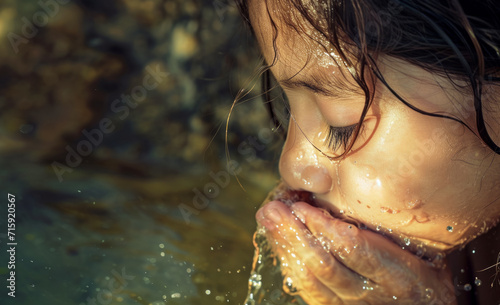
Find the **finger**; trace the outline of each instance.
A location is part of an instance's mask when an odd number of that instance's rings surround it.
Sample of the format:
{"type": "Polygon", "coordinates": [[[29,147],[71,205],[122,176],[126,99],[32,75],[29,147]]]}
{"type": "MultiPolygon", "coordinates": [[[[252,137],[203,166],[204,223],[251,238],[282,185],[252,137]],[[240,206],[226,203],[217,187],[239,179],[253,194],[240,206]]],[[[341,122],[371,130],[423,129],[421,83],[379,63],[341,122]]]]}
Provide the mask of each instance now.
{"type": "MultiPolygon", "coordinates": [[[[343,303],[339,297],[328,287],[323,284],[312,272],[304,263],[300,269],[292,269],[290,266],[283,268],[284,272],[283,271],[285,282],[287,287],[293,286],[295,293],[293,291],[289,294],[298,295],[309,305],[342,305],[343,303]]],[[[295,262],[292,258],[288,256],[288,262],[295,262]]]]}
{"type": "Polygon", "coordinates": [[[290,294],[294,295],[298,294],[306,301],[308,305],[339,304],[343,304],[331,289],[320,282],[308,267],[303,259],[297,255],[298,251],[287,241],[288,238],[285,232],[293,229],[283,223],[277,225],[258,213],[259,223],[269,229],[268,233],[272,230],[273,234],[267,234],[268,241],[272,245],[274,245],[273,250],[279,263],[284,280],[283,286],[290,294]],[[282,229],[274,230],[277,226],[282,229]]]}
{"type": "MultiPolygon", "coordinates": [[[[273,244],[277,245],[276,250],[281,255],[286,254],[286,265],[281,267],[286,267],[290,268],[294,271],[304,269],[303,266],[307,267],[307,270],[325,286],[335,294],[344,297],[359,299],[363,298],[366,292],[362,277],[348,269],[334,257],[327,247],[325,250],[324,244],[329,244],[322,237],[316,238],[292,212],[287,206],[280,202],[275,201],[267,204],[257,213],[257,220],[267,228],[268,234],[274,240],[273,244]]],[[[293,273],[297,276],[297,272],[293,273]]]]}
{"type": "Polygon", "coordinates": [[[422,271],[424,263],[408,252],[403,250],[384,237],[371,231],[359,229],[355,226],[333,217],[326,213],[303,202],[297,202],[292,207],[293,212],[300,217],[313,235],[318,236],[324,236],[329,243],[330,252],[347,267],[357,273],[371,280],[391,293],[398,295],[406,295],[419,293],[426,288],[416,286],[423,275],[422,271]]]}

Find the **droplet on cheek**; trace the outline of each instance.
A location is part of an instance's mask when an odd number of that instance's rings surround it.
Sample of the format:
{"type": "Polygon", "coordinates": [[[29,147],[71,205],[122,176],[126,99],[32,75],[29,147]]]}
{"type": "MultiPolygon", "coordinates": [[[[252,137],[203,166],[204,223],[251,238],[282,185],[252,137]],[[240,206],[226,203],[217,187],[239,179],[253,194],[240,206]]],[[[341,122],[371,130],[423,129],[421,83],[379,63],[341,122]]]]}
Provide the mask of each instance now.
{"type": "Polygon", "coordinates": [[[406,219],[402,219],[400,222],[401,225],[404,226],[408,225],[409,224],[415,219],[415,215],[409,215],[406,219]]]}
{"type": "Polygon", "coordinates": [[[381,207],[380,210],[382,213],[397,214],[401,211],[400,210],[394,209],[392,209],[388,207],[381,207]]]}
{"type": "Polygon", "coordinates": [[[451,226],[447,226],[446,230],[449,232],[453,232],[453,227],[451,226]]]}
{"type": "Polygon", "coordinates": [[[365,172],[365,177],[368,179],[372,180],[377,178],[377,174],[375,170],[372,166],[368,165],[363,166],[363,168],[365,172]]]}
{"type": "Polygon", "coordinates": [[[415,199],[417,200],[412,200],[408,202],[405,203],[405,208],[408,209],[417,209],[421,207],[422,205],[422,201],[419,199],[415,199]]]}
{"type": "Polygon", "coordinates": [[[419,223],[424,223],[429,221],[429,217],[428,214],[424,213],[422,213],[420,214],[415,216],[415,220],[419,223]]]}

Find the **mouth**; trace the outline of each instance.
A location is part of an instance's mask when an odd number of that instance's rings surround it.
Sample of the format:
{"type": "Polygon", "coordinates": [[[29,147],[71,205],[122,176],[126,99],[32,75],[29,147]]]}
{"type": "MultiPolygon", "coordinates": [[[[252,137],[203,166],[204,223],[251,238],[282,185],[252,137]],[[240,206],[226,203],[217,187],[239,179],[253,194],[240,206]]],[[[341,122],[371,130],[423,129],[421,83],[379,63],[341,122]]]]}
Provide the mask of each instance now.
{"type": "Polygon", "coordinates": [[[376,228],[370,225],[366,225],[359,220],[343,213],[342,211],[337,211],[333,208],[325,208],[331,205],[315,198],[313,193],[306,191],[292,189],[282,181],[268,194],[261,207],[272,201],[278,201],[284,204],[290,208],[297,202],[304,202],[315,208],[319,209],[335,218],[356,226],[361,229],[367,229],[386,237],[402,247],[418,256],[436,264],[436,266],[441,265],[441,261],[445,254],[455,248],[449,244],[406,235],[388,230],[376,228]],[[407,241],[412,240],[411,244],[407,241]]]}
{"type": "Polygon", "coordinates": [[[334,206],[323,201],[316,199],[314,194],[310,192],[306,191],[292,189],[285,183],[282,180],[268,195],[261,206],[261,207],[269,202],[274,201],[279,201],[290,207],[297,202],[304,202],[308,204],[313,207],[320,209],[329,214],[333,217],[344,221],[357,226],[361,228],[366,228],[362,223],[339,210],[334,208],[334,206]]]}

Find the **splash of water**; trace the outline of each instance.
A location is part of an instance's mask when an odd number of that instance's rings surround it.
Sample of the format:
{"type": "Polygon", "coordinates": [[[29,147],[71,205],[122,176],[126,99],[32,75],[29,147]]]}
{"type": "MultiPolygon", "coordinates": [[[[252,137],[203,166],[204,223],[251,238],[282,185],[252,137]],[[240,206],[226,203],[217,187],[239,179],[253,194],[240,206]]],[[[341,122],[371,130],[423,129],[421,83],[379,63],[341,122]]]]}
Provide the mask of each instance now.
{"type": "Polygon", "coordinates": [[[300,297],[291,295],[296,291],[290,278],[284,279],[280,269],[273,254],[268,240],[265,236],[265,229],[260,227],[254,235],[254,242],[255,250],[253,266],[249,281],[249,290],[244,305],[283,305],[287,304],[300,305],[307,305],[300,297]]]}

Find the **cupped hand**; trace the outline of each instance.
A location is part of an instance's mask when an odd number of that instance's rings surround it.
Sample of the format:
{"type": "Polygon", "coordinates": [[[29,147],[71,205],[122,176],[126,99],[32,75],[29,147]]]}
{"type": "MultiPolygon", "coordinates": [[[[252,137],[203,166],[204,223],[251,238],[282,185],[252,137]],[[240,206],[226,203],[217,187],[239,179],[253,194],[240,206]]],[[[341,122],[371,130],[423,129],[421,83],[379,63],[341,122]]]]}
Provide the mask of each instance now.
{"type": "Polygon", "coordinates": [[[279,262],[286,282],[291,282],[303,300],[309,305],[348,304],[456,304],[450,272],[445,269],[436,269],[410,252],[402,249],[386,238],[372,231],[360,229],[353,225],[333,217],[329,214],[304,202],[297,202],[290,207],[278,201],[272,201],[260,209],[256,215],[258,223],[266,228],[267,236],[272,242],[274,252],[279,262]]]}

